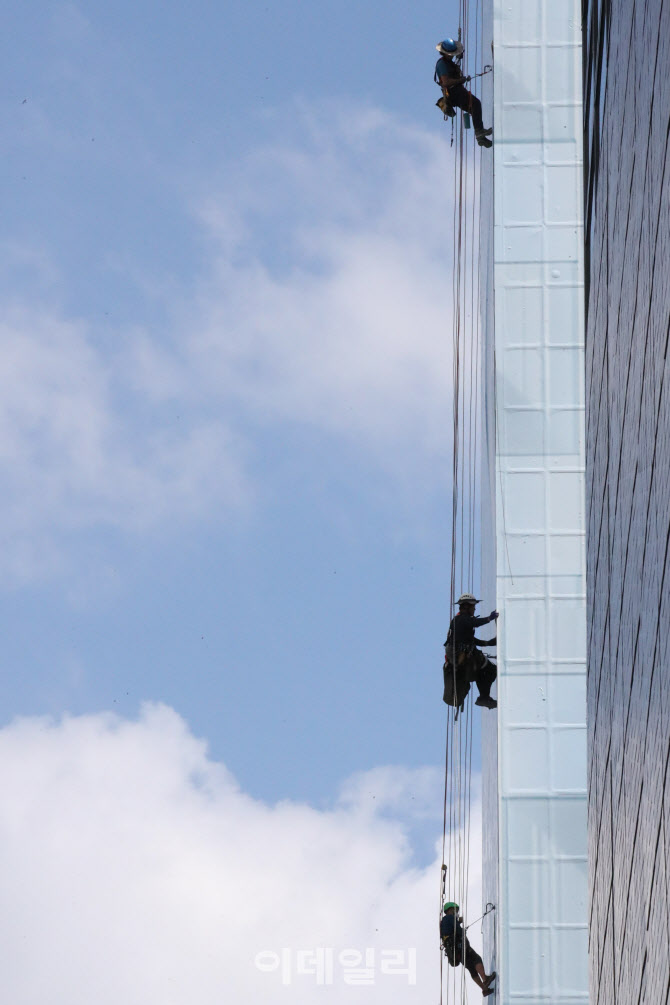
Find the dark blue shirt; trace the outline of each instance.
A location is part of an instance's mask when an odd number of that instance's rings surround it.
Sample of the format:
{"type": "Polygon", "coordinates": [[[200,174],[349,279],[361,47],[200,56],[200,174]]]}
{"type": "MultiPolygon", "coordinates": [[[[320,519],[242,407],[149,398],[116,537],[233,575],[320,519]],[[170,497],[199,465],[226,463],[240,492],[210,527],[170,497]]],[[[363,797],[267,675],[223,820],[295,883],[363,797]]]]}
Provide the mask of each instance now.
{"type": "Polygon", "coordinates": [[[460,937],[462,932],[462,927],[457,921],[456,915],[452,912],[443,916],[440,923],[440,934],[441,938],[453,938],[455,934],[460,937]]]}
{"type": "Polygon", "coordinates": [[[444,56],[441,56],[439,60],[437,61],[435,70],[438,82],[439,83],[440,77],[444,76],[453,79],[457,79],[461,78],[462,74],[460,67],[451,59],[444,56]]]}

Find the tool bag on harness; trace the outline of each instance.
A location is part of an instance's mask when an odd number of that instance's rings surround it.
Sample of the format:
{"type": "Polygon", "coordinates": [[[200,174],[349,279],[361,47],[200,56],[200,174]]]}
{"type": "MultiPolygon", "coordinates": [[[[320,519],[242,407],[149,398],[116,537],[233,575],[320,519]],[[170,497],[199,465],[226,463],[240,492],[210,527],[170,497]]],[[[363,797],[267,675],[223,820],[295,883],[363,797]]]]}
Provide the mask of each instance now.
{"type": "Polygon", "coordinates": [[[443,94],[435,103],[437,107],[441,110],[444,116],[445,120],[455,117],[456,113],[453,107],[450,103],[446,94],[443,94]]]}
{"type": "Polygon", "coordinates": [[[460,708],[463,704],[470,690],[470,685],[464,673],[456,669],[455,674],[452,664],[445,660],[443,667],[444,688],[443,695],[443,701],[447,704],[456,708],[460,708]]]}
{"type": "MultiPolygon", "coordinates": [[[[443,666],[444,687],[443,700],[446,704],[458,708],[462,706],[469,692],[471,683],[476,681],[480,672],[486,667],[489,662],[482,652],[476,646],[474,642],[467,642],[455,643],[450,626],[445,646],[445,662],[443,666]]],[[[495,679],[495,671],[492,678],[495,679]]]]}
{"type": "Polygon", "coordinates": [[[438,77],[437,70],[434,75],[434,80],[442,89],[442,96],[436,101],[436,105],[443,113],[445,120],[449,118],[455,117],[456,112],[449,100],[447,88],[441,86],[438,77]]]}
{"type": "Polygon", "coordinates": [[[462,964],[463,960],[462,953],[462,947],[459,942],[458,946],[453,936],[451,937],[444,937],[442,940],[442,944],[446,958],[452,967],[456,967],[462,964]]]}
{"type": "Polygon", "coordinates": [[[445,645],[445,661],[443,665],[443,678],[444,682],[443,701],[452,707],[461,708],[470,690],[471,675],[469,671],[472,658],[475,648],[473,643],[455,644],[451,627],[450,627],[445,645]]]}

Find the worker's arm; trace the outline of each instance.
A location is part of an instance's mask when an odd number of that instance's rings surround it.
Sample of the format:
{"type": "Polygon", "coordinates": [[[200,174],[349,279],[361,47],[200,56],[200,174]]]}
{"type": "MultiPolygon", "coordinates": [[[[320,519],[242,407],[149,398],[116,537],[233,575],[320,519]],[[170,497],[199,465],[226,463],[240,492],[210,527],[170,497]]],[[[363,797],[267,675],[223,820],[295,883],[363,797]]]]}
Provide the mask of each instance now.
{"type": "Polygon", "coordinates": [[[446,89],[449,89],[449,87],[455,86],[465,82],[470,78],[461,76],[455,77],[450,77],[445,75],[441,75],[439,79],[440,86],[446,89]]]}
{"type": "MultiPolygon", "coordinates": [[[[495,620],[493,616],[494,613],[497,617],[497,612],[492,612],[492,614],[484,617],[477,617],[473,616],[467,618],[467,626],[474,629],[490,623],[490,621],[495,620]]],[[[464,617],[464,624],[466,620],[464,617]]],[[[463,615],[459,616],[463,618],[463,615]]]]}

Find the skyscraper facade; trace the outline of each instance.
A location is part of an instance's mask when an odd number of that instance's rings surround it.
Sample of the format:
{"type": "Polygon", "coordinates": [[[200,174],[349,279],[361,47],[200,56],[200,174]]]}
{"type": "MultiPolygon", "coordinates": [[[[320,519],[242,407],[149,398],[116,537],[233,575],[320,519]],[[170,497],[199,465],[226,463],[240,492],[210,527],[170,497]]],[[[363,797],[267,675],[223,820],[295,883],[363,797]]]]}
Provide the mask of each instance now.
{"type": "Polygon", "coordinates": [[[497,601],[501,614],[498,635],[498,716],[483,718],[484,780],[484,900],[497,906],[484,931],[486,964],[499,972],[498,1001],[503,1005],[587,1002],[586,675],[584,436],[581,17],[578,0],[557,4],[548,0],[493,0],[485,6],[494,58],[490,98],[493,106],[494,144],[490,158],[482,157],[482,244],[493,265],[486,277],[485,329],[490,350],[487,371],[495,430],[489,429],[488,466],[496,532],[491,543],[484,538],[484,559],[495,572],[497,601]],[[486,195],[493,197],[487,216],[486,195]]]}
{"type": "Polygon", "coordinates": [[[668,158],[670,110],[670,3],[658,0],[584,0],[584,94],[586,327],[588,688],[588,774],[590,982],[592,1004],[667,1003],[670,984],[670,705],[669,672],[670,642],[670,357],[670,164],[668,158]]]}

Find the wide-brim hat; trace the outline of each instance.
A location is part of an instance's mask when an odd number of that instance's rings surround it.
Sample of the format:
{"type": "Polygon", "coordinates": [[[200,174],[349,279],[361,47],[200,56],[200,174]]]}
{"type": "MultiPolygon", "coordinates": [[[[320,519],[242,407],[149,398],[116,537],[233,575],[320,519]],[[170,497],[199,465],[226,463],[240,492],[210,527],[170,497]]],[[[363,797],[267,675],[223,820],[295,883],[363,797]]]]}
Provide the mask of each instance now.
{"type": "Polygon", "coordinates": [[[476,604],[480,602],[480,600],[476,598],[472,594],[468,593],[463,593],[458,599],[457,604],[459,605],[467,603],[472,604],[476,604]]]}

